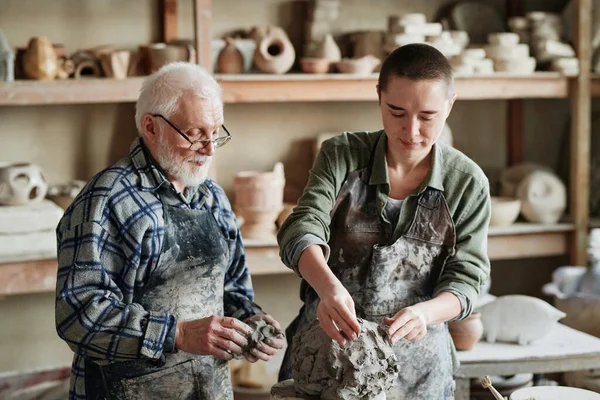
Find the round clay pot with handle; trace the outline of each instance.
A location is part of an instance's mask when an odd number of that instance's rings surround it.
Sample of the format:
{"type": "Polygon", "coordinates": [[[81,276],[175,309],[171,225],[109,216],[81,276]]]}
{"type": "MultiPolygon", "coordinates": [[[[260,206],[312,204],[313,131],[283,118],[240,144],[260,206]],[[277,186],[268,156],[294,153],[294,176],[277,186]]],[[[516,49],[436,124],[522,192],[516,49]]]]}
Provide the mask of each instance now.
{"type": "Polygon", "coordinates": [[[47,192],[48,186],[39,166],[28,163],[15,163],[5,162],[0,164],[0,205],[25,205],[34,202],[41,201],[45,196],[47,192]]]}
{"type": "Polygon", "coordinates": [[[265,28],[254,28],[250,35],[258,43],[254,55],[254,64],[261,72],[276,74],[283,74],[290,70],[294,63],[295,59],[295,50],[286,32],[280,27],[269,27],[265,28]]]}
{"type": "Polygon", "coordinates": [[[454,343],[457,350],[470,350],[481,338],[483,334],[483,324],[481,320],[481,314],[478,312],[474,312],[468,317],[461,321],[452,321],[448,322],[448,328],[454,343]]]}

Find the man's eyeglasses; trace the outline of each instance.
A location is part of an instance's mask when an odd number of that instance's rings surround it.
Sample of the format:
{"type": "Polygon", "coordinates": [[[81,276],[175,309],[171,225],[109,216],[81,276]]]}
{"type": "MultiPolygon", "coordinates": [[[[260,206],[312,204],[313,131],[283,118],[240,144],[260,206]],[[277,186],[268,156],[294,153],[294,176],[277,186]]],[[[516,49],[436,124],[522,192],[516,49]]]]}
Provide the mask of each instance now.
{"type": "Polygon", "coordinates": [[[206,147],[208,143],[212,143],[214,148],[218,148],[223,146],[231,139],[231,135],[224,125],[222,125],[223,130],[226,132],[227,136],[220,136],[214,139],[202,139],[193,141],[185,134],[166,118],[160,114],[149,114],[154,117],[158,117],[164,120],[168,124],[179,134],[187,141],[190,143],[189,150],[192,151],[197,151],[206,147]]]}

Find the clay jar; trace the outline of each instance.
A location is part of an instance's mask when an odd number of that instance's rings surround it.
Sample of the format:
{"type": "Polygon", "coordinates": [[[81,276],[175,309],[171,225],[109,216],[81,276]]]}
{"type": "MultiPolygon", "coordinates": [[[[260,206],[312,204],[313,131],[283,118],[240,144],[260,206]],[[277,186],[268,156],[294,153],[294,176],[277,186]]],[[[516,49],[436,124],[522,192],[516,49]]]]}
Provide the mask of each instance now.
{"type": "Polygon", "coordinates": [[[52,44],[47,37],[41,36],[39,37],[35,37],[30,40],[26,51],[23,56],[23,70],[26,78],[38,80],[54,80],[58,73],[58,59],[52,44]]]}
{"type": "Polygon", "coordinates": [[[481,338],[483,334],[483,325],[481,319],[481,314],[477,312],[473,312],[469,317],[461,321],[452,321],[448,322],[448,328],[454,343],[457,350],[470,350],[481,338]]]}
{"type": "Polygon", "coordinates": [[[182,61],[193,62],[195,61],[195,52],[192,45],[176,44],[156,43],[150,45],[148,49],[149,64],[151,73],[155,72],[162,66],[172,62],[182,61]]]}
{"type": "Polygon", "coordinates": [[[295,59],[295,50],[285,31],[280,27],[271,27],[261,28],[255,27],[249,35],[256,40],[257,46],[254,55],[254,64],[257,69],[265,73],[282,74],[290,70],[294,63],[295,59]]]}
{"type": "Polygon", "coordinates": [[[226,38],[226,46],[222,49],[217,58],[217,64],[216,68],[218,73],[231,74],[238,74],[243,72],[244,68],[244,60],[243,55],[239,49],[237,48],[235,40],[231,38],[226,38]]]}
{"type": "Polygon", "coordinates": [[[28,163],[13,163],[5,162],[0,164],[0,205],[23,205],[42,200],[46,194],[48,187],[42,172],[41,168],[36,165],[28,163]]]}
{"type": "Polygon", "coordinates": [[[234,179],[235,203],[235,210],[238,215],[243,218],[244,222],[241,228],[242,237],[254,239],[273,240],[276,232],[276,221],[283,208],[283,192],[285,181],[282,163],[277,163],[271,172],[244,171],[237,174],[234,179]]]}

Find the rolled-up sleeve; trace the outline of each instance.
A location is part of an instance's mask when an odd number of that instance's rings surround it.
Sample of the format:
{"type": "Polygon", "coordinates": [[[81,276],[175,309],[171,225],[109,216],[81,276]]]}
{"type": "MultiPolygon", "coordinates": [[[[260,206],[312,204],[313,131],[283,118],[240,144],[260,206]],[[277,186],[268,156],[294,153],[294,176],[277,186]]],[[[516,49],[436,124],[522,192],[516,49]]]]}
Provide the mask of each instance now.
{"type": "Polygon", "coordinates": [[[488,187],[484,187],[466,199],[465,206],[455,222],[456,234],[456,241],[455,254],[447,260],[434,291],[434,296],[444,291],[454,293],[459,298],[462,308],[461,312],[454,320],[462,320],[471,314],[473,303],[479,294],[481,286],[485,284],[490,275],[490,263],[487,251],[488,229],[491,212],[490,196],[488,187]]]}
{"type": "Polygon", "coordinates": [[[123,285],[128,285],[120,277],[129,274],[135,274],[135,266],[130,264],[130,258],[126,257],[119,240],[113,237],[96,222],[86,222],[58,233],[58,258],[59,268],[57,278],[55,313],[57,333],[75,353],[99,363],[130,360],[145,357],[156,359],[165,351],[172,351],[172,345],[168,338],[173,335],[177,319],[169,313],[146,310],[138,303],[125,303],[123,285]]]}

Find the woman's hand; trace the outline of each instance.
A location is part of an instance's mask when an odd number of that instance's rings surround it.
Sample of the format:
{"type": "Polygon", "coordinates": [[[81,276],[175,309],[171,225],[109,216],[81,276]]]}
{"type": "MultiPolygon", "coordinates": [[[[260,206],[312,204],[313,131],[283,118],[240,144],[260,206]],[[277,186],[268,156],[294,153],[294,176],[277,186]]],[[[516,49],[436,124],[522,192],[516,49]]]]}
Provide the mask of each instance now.
{"type": "Polygon", "coordinates": [[[336,341],[341,346],[345,345],[347,339],[355,340],[360,332],[360,326],[356,318],[354,301],[348,292],[340,282],[329,290],[320,298],[320,302],[317,311],[317,316],[323,329],[329,337],[336,341]]]}
{"type": "Polygon", "coordinates": [[[427,334],[427,319],[423,312],[417,308],[411,306],[403,309],[398,312],[391,318],[385,318],[384,323],[389,326],[388,333],[391,343],[394,344],[399,340],[403,338],[411,342],[415,342],[422,339],[427,334]]]}

